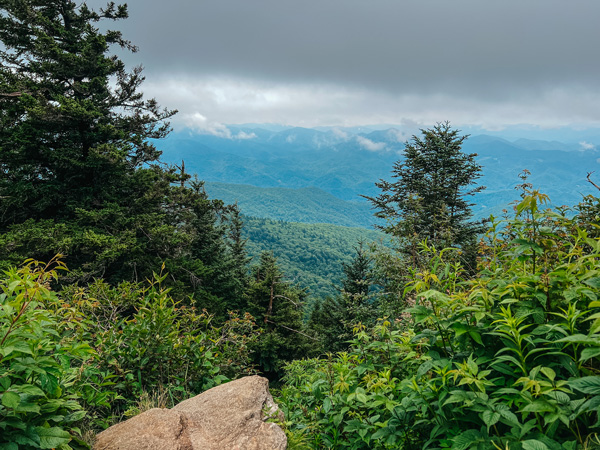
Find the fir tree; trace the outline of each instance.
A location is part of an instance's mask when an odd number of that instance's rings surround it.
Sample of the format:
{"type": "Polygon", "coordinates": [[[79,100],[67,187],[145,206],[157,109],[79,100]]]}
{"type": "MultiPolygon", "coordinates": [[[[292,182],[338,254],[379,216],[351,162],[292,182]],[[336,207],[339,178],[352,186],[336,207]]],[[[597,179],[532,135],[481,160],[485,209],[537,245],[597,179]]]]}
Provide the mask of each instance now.
{"type": "Polygon", "coordinates": [[[380,227],[386,232],[405,239],[409,242],[407,249],[414,257],[417,242],[426,239],[439,246],[457,246],[469,251],[475,243],[477,235],[483,231],[482,223],[472,220],[471,205],[467,198],[483,190],[484,186],[474,186],[481,175],[481,167],[475,160],[476,154],[466,154],[460,149],[467,135],[459,136],[459,130],[453,130],[447,122],[438,124],[431,129],[422,130],[422,136],[415,136],[406,144],[404,159],[395,163],[391,175],[396,181],[381,180],[375,185],[383,191],[376,197],[366,197],[376,209],[376,216],[387,220],[387,225],[380,227]]]}
{"type": "Polygon", "coordinates": [[[165,137],[169,130],[166,120],[175,112],[161,110],[155,100],[144,100],[138,90],[143,79],[140,66],[128,73],[122,61],[108,53],[112,44],[135,51],[135,47],[115,31],[100,32],[95,24],[104,19],[123,19],[127,17],[126,5],[116,6],[112,3],[98,13],[69,0],[34,1],[30,0],[2,1],[0,20],[0,38],[5,48],[0,51],[0,165],[2,173],[1,187],[3,196],[1,224],[17,223],[27,219],[72,218],[81,207],[95,209],[102,202],[113,201],[122,196],[128,197],[130,186],[125,183],[138,169],[156,162],[160,154],[148,139],[165,137]]]}
{"type": "Polygon", "coordinates": [[[341,263],[344,277],[341,281],[340,292],[336,297],[328,297],[321,301],[317,300],[314,305],[309,318],[308,327],[318,335],[324,351],[329,352],[347,349],[347,343],[352,337],[352,328],[359,323],[371,327],[376,321],[378,314],[378,303],[374,297],[370,295],[374,286],[373,261],[364,248],[363,243],[359,241],[359,245],[355,249],[355,255],[350,263],[341,263]]]}
{"type": "Polygon", "coordinates": [[[306,356],[310,349],[312,338],[305,332],[302,319],[303,313],[303,305],[306,295],[305,291],[292,285],[284,279],[284,275],[277,266],[276,259],[271,252],[262,252],[258,265],[252,267],[249,285],[246,293],[247,309],[254,317],[257,323],[263,330],[263,334],[255,346],[254,351],[255,361],[264,373],[272,379],[277,379],[281,376],[284,363],[306,356]]]}
{"type": "Polygon", "coordinates": [[[224,315],[231,304],[241,297],[239,270],[224,237],[227,230],[221,220],[222,202],[209,200],[198,181],[189,187],[184,183],[190,178],[183,168],[167,167],[158,160],[160,153],[152,143],[169,133],[168,119],[176,112],[162,109],[154,99],[145,100],[139,89],[144,79],[140,66],[128,72],[123,62],[112,52],[114,47],[135,51],[135,47],[117,31],[100,31],[100,21],[126,19],[127,7],[112,2],[98,12],[71,0],[8,0],[0,3],[0,150],[0,249],[3,255],[0,266],[19,263],[28,256],[47,261],[57,253],[66,254],[66,263],[72,271],[64,281],[86,282],[97,276],[114,283],[124,280],[145,280],[165,262],[170,274],[168,279],[183,294],[194,293],[201,306],[216,306],[224,315]]]}

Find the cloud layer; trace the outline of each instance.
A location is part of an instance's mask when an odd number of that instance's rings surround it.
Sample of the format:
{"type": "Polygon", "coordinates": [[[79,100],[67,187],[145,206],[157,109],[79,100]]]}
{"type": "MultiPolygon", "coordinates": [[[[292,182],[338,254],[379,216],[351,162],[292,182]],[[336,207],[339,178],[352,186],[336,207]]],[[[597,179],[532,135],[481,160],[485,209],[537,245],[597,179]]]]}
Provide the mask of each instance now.
{"type": "MultiPolygon", "coordinates": [[[[427,124],[442,120],[491,126],[524,123],[551,126],[571,124],[599,124],[600,60],[598,56],[600,2],[593,0],[508,0],[490,3],[479,0],[305,0],[299,3],[285,0],[217,0],[187,1],[129,0],[130,19],[114,25],[142,49],[135,55],[126,57],[128,62],[146,65],[146,93],[156,97],[164,104],[183,112],[177,120],[183,125],[197,114],[204,116],[207,129],[219,123],[271,122],[299,125],[341,125],[384,122],[392,124],[404,119],[427,124]]],[[[103,4],[98,0],[92,0],[90,6],[103,4]]]]}

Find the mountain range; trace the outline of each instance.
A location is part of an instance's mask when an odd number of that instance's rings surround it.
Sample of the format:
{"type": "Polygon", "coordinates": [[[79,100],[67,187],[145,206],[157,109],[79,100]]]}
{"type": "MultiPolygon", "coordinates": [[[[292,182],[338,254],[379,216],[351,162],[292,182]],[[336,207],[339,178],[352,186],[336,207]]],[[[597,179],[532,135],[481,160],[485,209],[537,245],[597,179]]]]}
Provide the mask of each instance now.
{"type": "MultiPolygon", "coordinates": [[[[212,196],[230,202],[237,201],[245,214],[273,219],[311,223],[330,223],[348,226],[370,226],[373,222],[369,205],[361,195],[375,196],[379,193],[374,183],[380,179],[389,179],[394,162],[401,160],[408,133],[397,128],[380,129],[358,128],[331,128],[313,129],[250,125],[246,126],[229,126],[227,136],[201,134],[188,130],[172,133],[169,138],[159,143],[165,161],[177,164],[184,160],[187,171],[206,181],[207,191],[212,196]]],[[[510,139],[483,134],[470,136],[463,144],[463,151],[478,154],[477,159],[483,168],[483,176],[479,181],[486,189],[473,198],[475,216],[481,217],[498,214],[519,196],[514,187],[522,182],[518,176],[525,168],[531,172],[528,181],[537,189],[547,194],[555,205],[573,205],[584,195],[591,194],[596,190],[586,181],[586,174],[600,168],[600,153],[593,144],[585,142],[530,139],[510,139]]]]}
{"type": "MultiPolygon", "coordinates": [[[[184,159],[186,171],[205,181],[205,189],[210,197],[237,204],[244,215],[244,236],[248,253],[256,261],[262,251],[272,251],[287,277],[307,289],[311,298],[335,294],[340,282],[341,264],[351,261],[357,242],[384,241],[383,235],[371,229],[376,222],[371,205],[360,195],[375,196],[379,193],[374,183],[380,179],[389,179],[393,164],[403,157],[404,142],[410,137],[407,132],[396,128],[373,129],[369,127],[312,129],[275,126],[248,125],[228,128],[223,136],[200,134],[189,130],[173,133],[158,145],[163,151],[163,161],[179,165],[184,159]]],[[[470,136],[463,144],[463,151],[477,154],[477,160],[483,167],[483,176],[477,181],[488,187],[473,198],[475,219],[500,215],[520,196],[514,187],[523,182],[518,176],[525,168],[531,172],[528,181],[537,189],[549,195],[555,205],[574,205],[583,195],[595,193],[595,188],[585,180],[588,173],[599,167],[600,152],[589,141],[568,141],[502,137],[497,135],[478,134],[470,136]]]]}

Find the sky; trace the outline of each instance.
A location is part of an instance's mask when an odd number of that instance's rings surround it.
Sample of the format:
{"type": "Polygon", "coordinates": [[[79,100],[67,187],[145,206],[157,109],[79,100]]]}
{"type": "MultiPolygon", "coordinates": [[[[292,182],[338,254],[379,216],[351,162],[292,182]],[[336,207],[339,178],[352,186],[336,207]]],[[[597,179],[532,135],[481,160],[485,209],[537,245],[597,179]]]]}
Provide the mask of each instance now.
{"type": "MultiPolygon", "coordinates": [[[[525,124],[544,129],[563,127],[600,127],[600,2],[596,0],[163,0],[128,0],[130,19],[110,24],[140,48],[136,54],[122,56],[128,64],[145,66],[144,93],[166,107],[180,110],[173,120],[175,128],[188,127],[215,134],[224,133],[227,124],[272,123],[303,127],[390,124],[409,127],[428,126],[447,119],[454,125],[475,126],[490,130],[525,124]]],[[[88,0],[92,8],[105,4],[100,0],[88,0]]]]}

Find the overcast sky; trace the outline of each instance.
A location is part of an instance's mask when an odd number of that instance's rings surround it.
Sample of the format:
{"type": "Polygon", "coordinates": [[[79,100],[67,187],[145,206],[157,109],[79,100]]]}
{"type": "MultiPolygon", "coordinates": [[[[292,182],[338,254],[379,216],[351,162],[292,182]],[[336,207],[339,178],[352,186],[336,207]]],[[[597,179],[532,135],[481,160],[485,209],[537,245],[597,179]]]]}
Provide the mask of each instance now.
{"type": "MultiPolygon", "coordinates": [[[[144,64],[147,81],[143,89],[147,96],[156,97],[163,106],[180,110],[175,127],[186,125],[217,132],[223,124],[267,122],[301,126],[417,123],[423,125],[448,120],[457,125],[478,125],[495,130],[511,124],[530,124],[546,127],[569,126],[600,126],[600,0],[167,0],[129,0],[130,18],[112,25],[141,48],[137,54],[125,57],[129,64],[144,64]]],[[[90,7],[105,4],[99,0],[90,0],[90,7]]]]}

